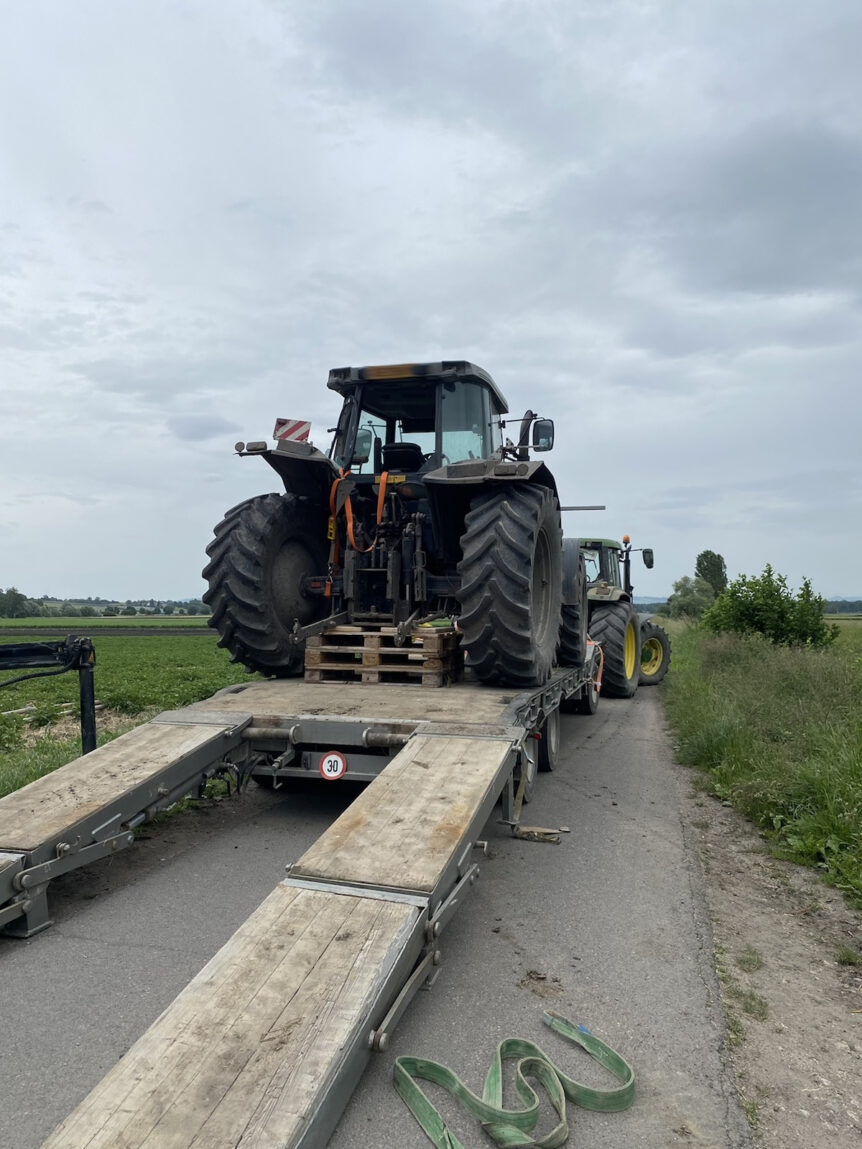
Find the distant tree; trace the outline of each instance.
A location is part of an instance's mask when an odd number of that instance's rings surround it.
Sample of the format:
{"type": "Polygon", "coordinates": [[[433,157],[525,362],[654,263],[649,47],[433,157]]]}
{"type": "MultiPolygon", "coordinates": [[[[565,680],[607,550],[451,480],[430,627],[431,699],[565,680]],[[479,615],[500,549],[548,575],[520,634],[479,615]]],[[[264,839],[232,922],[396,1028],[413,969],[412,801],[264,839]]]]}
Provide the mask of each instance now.
{"type": "Polygon", "coordinates": [[[91,604],[92,600],[88,598],[87,603],[80,605],[79,612],[81,617],[96,617],[101,613],[91,604]]]}
{"type": "Polygon", "coordinates": [[[768,563],[762,574],[756,577],[739,576],[703,615],[703,623],[715,633],[732,632],[743,634],[760,633],[775,644],[825,646],[833,642],[838,634],[838,626],[827,624],[824,617],[826,604],[822,597],[813,592],[810,581],[805,579],[795,597],[784,576],[773,571],[768,563]]]}
{"type": "Polygon", "coordinates": [[[0,590],[0,616],[10,618],[26,617],[26,609],[27,597],[13,586],[4,591],[0,590]]]}
{"type": "Polygon", "coordinates": [[[714,601],[715,595],[711,586],[704,578],[684,576],[673,584],[673,593],[668,600],[667,612],[671,618],[688,618],[695,619],[700,618],[704,611],[714,601]]]}
{"type": "Polygon", "coordinates": [[[716,597],[722,593],[727,587],[728,581],[725,559],[719,554],[711,550],[704,550],[697,557],[695,567],[695,577],[703,579],[711,586],[716,597]]]}
{"type": "Polygon", "coordinates": [[[129,605],[122,608],[119,612],[120,615],[125,616],[134,616],[138,613],[136,607],[129,605]]]}
{"type": "Polygon", "coordinates": [[[115,605],[106,605],[103,610],[103,615],[109,617],[116,617],[119,613],[119,608],[115,605]]]}

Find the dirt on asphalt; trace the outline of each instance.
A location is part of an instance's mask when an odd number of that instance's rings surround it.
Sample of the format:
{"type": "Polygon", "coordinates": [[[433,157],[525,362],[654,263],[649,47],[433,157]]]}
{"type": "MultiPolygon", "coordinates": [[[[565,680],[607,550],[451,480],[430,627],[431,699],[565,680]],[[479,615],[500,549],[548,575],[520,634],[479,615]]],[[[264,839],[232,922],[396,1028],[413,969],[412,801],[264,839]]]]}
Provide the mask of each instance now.
{"type": "Polygon", "coordinates": [[[758,1143],[766,1149],[858,1149],[862,1142],[862,964],[853,964],[862,952],[862,919],[839,892],[822,882],[817,872],[773,857],[760,834],[735,811],[697,789],[697,773],[680,766],[681,802],[689,840],[700,855],[712,926],[721,993],[728,1019],[729,1053],[736,1074],[741,1101],[758,1143]]]}

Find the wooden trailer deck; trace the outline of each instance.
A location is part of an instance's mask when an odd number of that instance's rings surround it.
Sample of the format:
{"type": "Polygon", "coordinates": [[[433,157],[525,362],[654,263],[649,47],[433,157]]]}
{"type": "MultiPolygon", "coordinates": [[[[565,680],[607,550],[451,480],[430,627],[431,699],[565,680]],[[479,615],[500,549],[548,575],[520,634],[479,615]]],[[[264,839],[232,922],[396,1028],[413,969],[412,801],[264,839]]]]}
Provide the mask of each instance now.
{"type": "MultiPolygon", "coordinates": [[[[133,843],[133,829],[225,768],[246,776],[258,759],[313,757],[332,746],[344,746],[374,780],[293,866],[288,877],[46,1142],[50,1149],[118,1146],[125,1149],[242,1146],[323,1149],[374,1047],[380,1049],[414,993],[436,972],[438,937],[478,874],[472,849],[502,792],[504,819],[513,812],[511,779],[529,733],[566,697],[583,688],[593,670],[559,671],[545,687],[524,693],[463,683],[452,689],[430,690],[422,686],[259,681],[228,688],[193,706],[164,714],[0,801],[0,928],[27,936],[49,925],[46,889],[51,878],[133,843]]],[[[279,767],[301,774],[309,764],[279,767]]]]}

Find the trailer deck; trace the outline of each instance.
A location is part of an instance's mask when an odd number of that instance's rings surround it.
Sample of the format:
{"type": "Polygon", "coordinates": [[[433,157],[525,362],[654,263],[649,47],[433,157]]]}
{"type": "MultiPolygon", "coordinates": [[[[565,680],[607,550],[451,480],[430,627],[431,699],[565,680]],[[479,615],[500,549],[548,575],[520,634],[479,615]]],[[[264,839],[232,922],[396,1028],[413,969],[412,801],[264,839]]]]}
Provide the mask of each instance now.
{"type": "Polygon", "coordinates": [[[329,746],[341,748],[349,777],[372,777],[372,782],[291,868],[289,875],[47,1141],[46,1147],[277,1146],[302,1149],[324,1147],[373,1050],[385,1047],[390,1031],[420,987],[437,975],[439,935],[478,876],[475,852],[482,827],[502,795],[502,820],[516,822],[513,775],[530,764],[527,743],[560,701],[592,686],[593,660],[588,670],[559,672],[545,687],[521,693],[466,684],[447,691],[424,687],[260,682],[228,688],[202,703],[163,715],[0,801],[0,925],[26,936],[48,925],[47,886],[51,877],[132,843],[134,827],[214,775],[228,770],[275,785],[312,769],[329,746]]]}

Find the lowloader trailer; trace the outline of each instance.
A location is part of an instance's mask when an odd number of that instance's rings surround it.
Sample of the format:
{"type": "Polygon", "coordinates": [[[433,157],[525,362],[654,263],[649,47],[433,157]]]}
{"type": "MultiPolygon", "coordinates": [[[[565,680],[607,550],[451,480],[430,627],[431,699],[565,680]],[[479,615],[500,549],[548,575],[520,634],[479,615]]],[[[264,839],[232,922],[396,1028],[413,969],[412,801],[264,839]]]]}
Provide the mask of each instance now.
{"type": "Polygon", "coordinates": [[[0,801],[0,921],[7,932],[27,937],[50,925],[47,891],[52,877],[133,844],[136,827],[219,774],[276,788],[296,777],[367,779],[371,783],[292,867],[287,877],[45,1143],[47,1147],[278,1146],[293,1149],[325,1146],[373,1050],[385,1050],[390,1032],[417,991],[436,977],[441,960],[440,935],[479,875],[480,830],[501,800],[501,818],[518,832],[521,805],[530,795],[537,771],[554,769],[561,706],[594,698],[600,685],[601,651],[590,644],[583,668],[556,670],[543,686],[521,691],[466,682],[441,690],[412,685],[262,681],[226,688],[204,702],[166,713],[0,801]]]}

